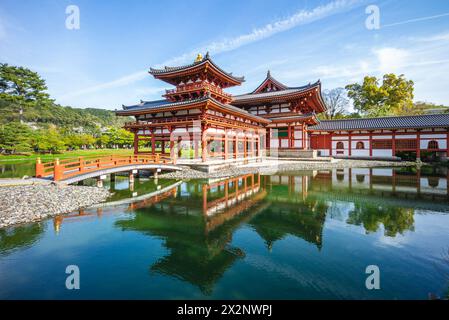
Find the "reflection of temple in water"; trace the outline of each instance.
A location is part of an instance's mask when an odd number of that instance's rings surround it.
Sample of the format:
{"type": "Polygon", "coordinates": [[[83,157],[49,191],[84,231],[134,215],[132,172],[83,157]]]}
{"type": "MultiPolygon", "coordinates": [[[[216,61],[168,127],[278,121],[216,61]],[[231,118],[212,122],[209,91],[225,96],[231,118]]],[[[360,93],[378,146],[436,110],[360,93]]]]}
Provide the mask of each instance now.
{"type": "MultiPolygon", "coordinates": [[[[292,174],[286,173],[270,176],[251,174],[224,180],[210,181],[195,181],[184,183],[150,198],[129,204],[127,208],[135,213],[128,219],[118,220],[115,225],[125,231],[136,231],[162,240],[169,253],[151,265],[151,272],[175,277],[198,287],[206,294],[211,293],[215,284],[236,261],[245,256],[244,249],[232,246],[232,235],[241,227],[246,225],[253,229],[265,242],[268,250],[275,250],[275,242],[290,236],[302,239],[320,250],[324,244],[323,231],[326,218],[335,202],[346,203],[349,210],[345,222],[363,227],[366,232],[376,232],[382,224],[386,236],[393,237],[408,230],[413,230],[415,209],[447,210],[447,173],[435,171],[428,172],[422,171],[415,172],[409,169],[368,169],[357,169],[325,170],[292,174]]],[[[74,220],[87,213],[82,214],[57,219],[74,220]]]]}

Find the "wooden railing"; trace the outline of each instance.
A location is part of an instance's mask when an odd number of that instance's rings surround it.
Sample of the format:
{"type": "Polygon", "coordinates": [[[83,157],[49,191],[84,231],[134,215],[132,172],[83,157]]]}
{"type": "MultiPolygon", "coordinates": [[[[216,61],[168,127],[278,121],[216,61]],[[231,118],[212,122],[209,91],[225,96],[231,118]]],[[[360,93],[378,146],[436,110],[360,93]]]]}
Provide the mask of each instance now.
{"type": "Polygon", "coordinates": [[[115,155],[99,157],[86,157],[70,158],[61,160],[57,159],[55,161],[47,162],[42,162],[40,158],[37,158],[36,165],[36,177],[42,178],[53,177],[54,182],[82,174],[111,168],[137,164],[174,164],[174,162],[169,155],[156,154],[154,155],[137,155],[127,156],[115,155]]]}

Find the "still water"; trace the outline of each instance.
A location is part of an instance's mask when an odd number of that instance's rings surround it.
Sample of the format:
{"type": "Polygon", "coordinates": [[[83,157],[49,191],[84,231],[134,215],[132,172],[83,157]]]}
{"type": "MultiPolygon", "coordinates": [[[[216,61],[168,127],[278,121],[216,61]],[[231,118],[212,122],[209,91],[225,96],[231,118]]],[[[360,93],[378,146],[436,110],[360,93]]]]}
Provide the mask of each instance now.
{"type": "Polygon", "coordinates": [[[63,299],[127,298],[162,299],[264,299],[427,299],[430,292],[443,297],[449,293],[449,217],[447,169],[353,169],[294,172],[268,176],[248,175],[226,180],[193,180],[186,182],[167,180],[139,180],[130,188],[125,178],[104,186],[116,192],[111,198],[112,206],[92,208],[38,223],[0,231],[0,299],[26,298],[63,299]],[[380,268],[380,290],[367,290],[365,268],[374,264],[380,268]],[[67,265],[77,265],[80,270],[80,290],[65,289],[67,265]],[[153,197],[144,197],[158,190],[159,194],[153,197]]]}

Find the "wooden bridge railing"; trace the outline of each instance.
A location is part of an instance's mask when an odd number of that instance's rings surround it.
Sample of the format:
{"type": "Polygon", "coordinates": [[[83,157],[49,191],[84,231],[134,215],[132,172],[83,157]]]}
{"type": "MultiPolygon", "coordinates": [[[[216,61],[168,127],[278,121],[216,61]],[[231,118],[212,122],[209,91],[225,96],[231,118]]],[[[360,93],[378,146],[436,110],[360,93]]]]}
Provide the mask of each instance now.
{"type": "Polygon", "coordinates": [[[53,177],[54,182],[86,173],[117,167],[125,166],[135,164],[175,164],[169,155],[156,154],[154,155],[140,155],[124,156],[116,155],[97,157],[86,157],[70,158],[61,160],[57,159],[55,161],[47,162],[42,162],[40,158],[37,159],[36,164],[36,177],[44,178],[47,177],[53,177]]]}

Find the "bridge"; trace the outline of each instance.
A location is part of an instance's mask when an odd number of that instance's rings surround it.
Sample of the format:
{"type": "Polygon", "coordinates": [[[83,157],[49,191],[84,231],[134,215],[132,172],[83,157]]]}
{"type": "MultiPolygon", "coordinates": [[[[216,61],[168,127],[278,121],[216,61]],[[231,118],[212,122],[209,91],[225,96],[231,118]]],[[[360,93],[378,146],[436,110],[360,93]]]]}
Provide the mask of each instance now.
{"type": "Polygon", "coordinates": [[[50,179],[70,184],[90,178],[99,177],[109,174],[114,174],[120,172],[129,172],[131,180],[133,176],[138,170],[152,170],[155,172],[166,170],[168,171],[181,170],[176,164],[168,155],[155,154],[153,155],[137,155],[127,156],[115,155],[96,157],[85,157],[71,158],[46,162],[42,162],[40,158],[37,158],[36,165],[36,177],[50,179]]]}

